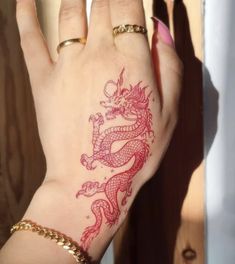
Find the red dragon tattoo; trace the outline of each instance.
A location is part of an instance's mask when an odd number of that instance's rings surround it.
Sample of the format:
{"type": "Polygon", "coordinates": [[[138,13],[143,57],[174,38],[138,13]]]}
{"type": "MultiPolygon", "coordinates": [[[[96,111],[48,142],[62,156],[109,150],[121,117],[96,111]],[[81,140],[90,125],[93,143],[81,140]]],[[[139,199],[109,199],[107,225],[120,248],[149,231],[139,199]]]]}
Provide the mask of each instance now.
{"type": "Polygon", "coordinates": [[[104,88],[104,94],[108,100],[99,102],[106,110],[105,117],[100,113],[90,116],[89,120],[93,125],[93,139],[92,137],[93,153],[91,157],[84,153],[81,157],[81,163],[89,170],[93,170],[97,167],[93,163],[98,162],[105,166],[112,168],[119,168],[129,163],[133,165],[128,169],[112,176],[105,183],[93,182],[89,181],[83,184],[81,189],[77,192],[76,197],[82,196],[89,197],[95,196],[98,193],[104,193],[105,198],[92,201],[91,210],[95,218],[94,225],[87,227],[83,233],[81,239],[81,245],[85,251],[89,248],[92,241],[99,233],[104,218],[110,227],[117,223],[121,213],[118,201],[118,193],[122,191],[123,195],[121,202],[121,206],[125,206],[127,202],[127,198],[131,196],[132,192],[132,181],[135,175],[141,170],[149,155],[149,151],[150,147],[148,143],[148,139],[154,137],[154,133],[152,129],[152,115],[149,108],[149,98],[151,94],[146,95],[147,86],[141,87],[142,82],[128,88],[123,87],[124,81],[124,68],[116,82],[112,80],[107,82],[104,88]],[[111,127],[101,131],[101,126],[120,116],[126,123],[131,123],[128,125],[111,127]],[[112,153],[112,144],[119,141],[126,142],[118,151],[112,153]]]}

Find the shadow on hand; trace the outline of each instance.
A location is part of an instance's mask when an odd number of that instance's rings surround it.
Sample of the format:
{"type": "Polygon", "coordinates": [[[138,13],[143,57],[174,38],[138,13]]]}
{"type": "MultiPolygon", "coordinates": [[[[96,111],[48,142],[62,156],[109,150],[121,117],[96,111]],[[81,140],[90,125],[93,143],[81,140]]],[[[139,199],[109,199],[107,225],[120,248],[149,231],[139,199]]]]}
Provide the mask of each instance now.
{"type": "MultiPolygon", "coordinates": [[[[142,189],[138,195],[130,212],[128,228],[123,236],[121,244],[121,250],[117,254],[115,263],[119,264],[142,264],[146,263],[151,264],[170,264],[174,263],[174,255],[178,229],[181,223],[181,212],[183,203],[187,193],[192,174],[196,168],[200,165],[203,160],[203,80],[202,75],[203,67],[202,62],[195,57],[191,36],[188,17],[186,8],[181,0],[175,2],[174,13],[175,43],[177,51],[185,66],[182,95],[179,112],[179,121],[170,146],[162,164],[155,177],[150,180],[142,189]]],[[[210,128],[210,146],[215,136],[217,128],[218,98],[218,93],[211,82],[209,73],[205,68],[204,75],[206,82],[206,88],[204,96],[212,101],[213,109],[210,109],[211,123],[206,125],[210,128]]],[[[154,15],[161,19],[165,24],[169,25],[166,3],[162,0],[155,0],[153,7],[154,11],[154,15]]]]}

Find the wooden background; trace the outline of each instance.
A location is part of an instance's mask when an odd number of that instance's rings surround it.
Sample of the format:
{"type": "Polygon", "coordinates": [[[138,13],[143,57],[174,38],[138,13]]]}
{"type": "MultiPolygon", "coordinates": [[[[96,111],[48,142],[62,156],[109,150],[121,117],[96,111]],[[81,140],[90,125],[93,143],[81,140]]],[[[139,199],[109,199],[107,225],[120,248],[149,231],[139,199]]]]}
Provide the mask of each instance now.
{"type": "Polygon", "coordinates": [[[34,110],[30,88],[28,77],[19,43],[19,38],[15,18],[15,0],[1,0],[0,3],[0,109],[0,198],[0,242],[2,245],[9,235],[9,227],[20,218],[26,209],[31,198],[36,188],[40,183],[43,177],[45,170],[45,164],[38,136],[34,110]]]}
{"type": "MultiPolygon", "coordinates": [[[[146,184],[137,197],[125,226],[120,231],[115,240],[115,263],[119,264],[157,264],[192,264],[204,264],[204,179],[203,156],[202,104],[202,3],[198,0],[176,0],[174,6],[172,1],[154,0],[144,0],[147,19],[153,14],[159,17],[170,27],[175,39],[176,48],[185,66],[184,86],[180,109],[180,120],[170,147],[160,169],[154,178],[146,184]]],[[[37,127],[28,77],[19,43],[19,38],[15,18],[15,0],[1,0],[0,5],[0,246],[4,243],[9,236],[9,229],[23,214],[35,190],[42,180],[45,172],[45,162],[38,136],[37,127]]],[[[40,16],[44,30],[49,42],[51,50],[56,57],[55,49],[57,42],[56,30],[57,26],[56,18],[60,1],[42,0],[38,2],[40,16]]],[[[148,19],[149,32],[153,31],[151,21],[148,19]]]]}

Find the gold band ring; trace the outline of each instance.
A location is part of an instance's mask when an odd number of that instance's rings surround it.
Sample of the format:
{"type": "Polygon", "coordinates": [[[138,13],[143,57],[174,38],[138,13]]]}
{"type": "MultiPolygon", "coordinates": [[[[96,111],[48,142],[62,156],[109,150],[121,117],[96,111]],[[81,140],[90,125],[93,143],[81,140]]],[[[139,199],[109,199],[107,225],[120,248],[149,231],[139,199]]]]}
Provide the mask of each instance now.
{"type": "Polygon", "coordinates": [[[78,43],[85,45],[87,40],[85,39],[87,38],[76,38],[72,39],[66,40],[60,43],[57,48],[57,52],[59,53],[61,49],[65,47],[73,44],[78,43]]]}
{"type": "Polygon", "coordinates": [[[113,28],[113,36],[115,37],[119,35],[119,34],[128,33],[138,33],[146,35],[147,33],[147,29],[145,27],[138,25],[123,24],[113,28]]]}

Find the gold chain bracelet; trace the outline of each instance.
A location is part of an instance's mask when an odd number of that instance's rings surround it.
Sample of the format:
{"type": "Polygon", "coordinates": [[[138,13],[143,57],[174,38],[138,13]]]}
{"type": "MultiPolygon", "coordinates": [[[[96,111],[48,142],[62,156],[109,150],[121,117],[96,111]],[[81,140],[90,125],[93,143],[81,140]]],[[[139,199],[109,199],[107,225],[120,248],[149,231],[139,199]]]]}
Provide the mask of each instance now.
{"type": "Polygon", "coordinates": [[[11,234],[12,234],[17,231],[22,231],[26,230],[34,232],[43,237],[51,240],[56,242],[56,244],[60,246],[71,254],[75,259],[77,263],[84,264],[89,264],[90,262],[90,258],[83,250],[79,245],[70,238],[63,234],[55,230],[40,226],[33,222],[29,220],[23,220],[15,224],[11,229],[11,234]]]}

